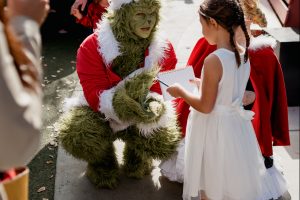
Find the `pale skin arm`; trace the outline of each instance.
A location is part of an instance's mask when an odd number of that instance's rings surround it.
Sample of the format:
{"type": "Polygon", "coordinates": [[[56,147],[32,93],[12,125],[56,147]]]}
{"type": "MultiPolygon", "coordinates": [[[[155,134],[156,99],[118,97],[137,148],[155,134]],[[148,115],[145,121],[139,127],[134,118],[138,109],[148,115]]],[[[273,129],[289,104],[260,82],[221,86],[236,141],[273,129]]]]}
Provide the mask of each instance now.
{"type": "Polygon", "coordinates": [[[83,15],[80,13],[79,9],[75,8],[73,10],[72,8],[72,13],[70,13],[78,19],[78,20],[82,19],[83,15]]]}
{"type": "Polygon", "coordinates": [[[177,84],[170,86],[167,90],[172,96],[176,98],[180,97],[184,99],[188,104],[198,111],[204,113],[210,113],[213,109],[216,99],[218,91],[218,84],[221,79],[222,75],[222,68],[221,64],[219,60],[215,55],[211,54],[206,58],[204,62],[202,79],[200,88],[201,92],[201,96],[197,96],[185,90],[184,88],[177,84]]]}
{"type": "Polygon", "coordinates": [[[78,8],[81,4],[81,10],[83,11],[86,5],[88,0],[75,0],[75,1],[71,7],[70,14],[73,15],[73,9],[78,9],[78,8]]]}

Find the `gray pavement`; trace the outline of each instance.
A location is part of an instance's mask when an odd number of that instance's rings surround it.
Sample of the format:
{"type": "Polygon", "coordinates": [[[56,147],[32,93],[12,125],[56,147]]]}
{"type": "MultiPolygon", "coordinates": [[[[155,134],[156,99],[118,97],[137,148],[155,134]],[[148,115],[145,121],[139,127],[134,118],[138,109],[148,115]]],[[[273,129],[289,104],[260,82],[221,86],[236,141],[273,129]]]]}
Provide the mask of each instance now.
{"type": "MultiPolygon", "coordinates": [[[[68,155],[59,145],[58,151],[56,171],[55,190],[54,200],[91,200],[95,199],[104,200],[118,200],[122,199],[127,200],[181,200],[182,184],[171,182],[160,176],[159,170],[156,166],[160,163],[156,161],[152,174],[141,180],[136,180],[127,178],[121,172],[120,179],[120,185],[115,190],[97,189],[88,181],[85,175],[85,171],[86,163],[75,159],[68,155]]],[[[169,40],[173,43],[178,59],[178,67],[184,66],[193,47],[197,40],[202,36],[197,14],[198,7],[200,4],[201,0],[172,1],[170,0],[165,2],[164,19],[162,26],[168,36],[169,40]]],[[[274,158],[283,169],[286,178],[289,183],[291,196],[293,200],[299,200],[299,107],[289,107],[289,118],[290,132],[292,143],[291,147],[274,147],[274,158]]],[[[279,27],[281,26],[267,1],[263,0],[261,4],[269,22],[269,27],[279,27]]],[[[121,164],[121,158],[123,143],[116,140],[115,145],[117,149],[118,160],[121,164]]],[[[76,95],[76,91],[81,89],[78,83],[77,84],[74,95],[76,95]]]]}

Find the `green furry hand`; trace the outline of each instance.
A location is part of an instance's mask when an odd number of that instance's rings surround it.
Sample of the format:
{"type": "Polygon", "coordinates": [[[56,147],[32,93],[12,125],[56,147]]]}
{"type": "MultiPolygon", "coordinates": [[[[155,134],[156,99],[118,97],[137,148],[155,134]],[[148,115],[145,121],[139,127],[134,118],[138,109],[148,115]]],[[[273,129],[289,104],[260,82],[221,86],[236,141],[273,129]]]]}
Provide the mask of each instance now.
{"type": "Polygon", "coordinates": [[[161,102],[151,97],[152,98],[146,98],[145,101],[141,102],[137,101],[129,96],[125,88],[119,88],[115,93],[113,99],[113,106],[115,110],[115,111],[120,119],[125,122],[130,121],[136,123],[150,123],[155,121],[164,113],[165,109],[164,104],[161,102]]]}
{"type": "Polygon", "coordinates": [[[125,83],[124,87],[128,96],[133,99],[141,103],[145,101],[146,97],[148,94],[156,76],[159,71],[158,67],[153,67],[150,71],[146,70],[141,73],[136,75],[129,79],[125,81],[125,83]]]}

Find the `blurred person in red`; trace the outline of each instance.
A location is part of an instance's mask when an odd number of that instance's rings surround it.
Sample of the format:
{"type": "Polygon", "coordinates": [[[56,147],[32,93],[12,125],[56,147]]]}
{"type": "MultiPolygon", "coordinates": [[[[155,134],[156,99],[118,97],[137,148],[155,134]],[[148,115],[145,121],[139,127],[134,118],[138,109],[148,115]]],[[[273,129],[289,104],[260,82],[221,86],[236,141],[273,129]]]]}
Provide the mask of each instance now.
{"type": "MultiPolygon", "coordinates": [[[[41,40],[39,28],[46,18],[49,8],[48,0],[8,0],[6,9],[4,0],[0,0],[0,89],[1,93],[0,104],[0,199],[11,199],[16,200],[28,198],[28,168],[25,167],[34,156],[38,149],[40,140],[41,115],[42,93],[40,81],[41,79],[41,65],[40,61],[41,47],[41,40]],[[9,183],[19,180],[23,180],[24,190],[20,188],[10,188],[9,183]],[[27,177],[25,181],[21,176],[27,177]]],[[[15,184],[14,187],[19,184],[15,184]]]]}
{"type": "Polygon", "coordinates": [[[108,0],[93,0],[88,6],[88,10],[86,15],[83,15],[79,9],[78,7],[73,7],[72,5],[71,14],[77,18],[76,22],[86,27],[91,28],[94,30],[97,28],[97,24],[101,18],[104,13],[106,13],[106,9],[109,5],[108,0]]]}

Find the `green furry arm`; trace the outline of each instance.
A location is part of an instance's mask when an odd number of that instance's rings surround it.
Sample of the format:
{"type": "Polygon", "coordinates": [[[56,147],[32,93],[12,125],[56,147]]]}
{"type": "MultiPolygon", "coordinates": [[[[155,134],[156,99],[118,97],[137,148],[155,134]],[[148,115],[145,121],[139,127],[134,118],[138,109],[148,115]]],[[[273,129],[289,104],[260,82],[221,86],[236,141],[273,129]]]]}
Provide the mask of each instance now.
{"type": "Polygon", "coordinates": [[[113,98],[113,106],[118,117],[123,121],[132,121],[137,123],[142,122],[146,123],[148,122],[152,122],[159,118],[164,112],[165,108],[163,102],[160,101],[152,97],[147,97],[156,75],[158,71],[156,67],[155,69],[149,71],[145,71],[141,73],[134,76],[128,80],[125,81],[124,87],[119,87],[116,91],[113,98]]]}

